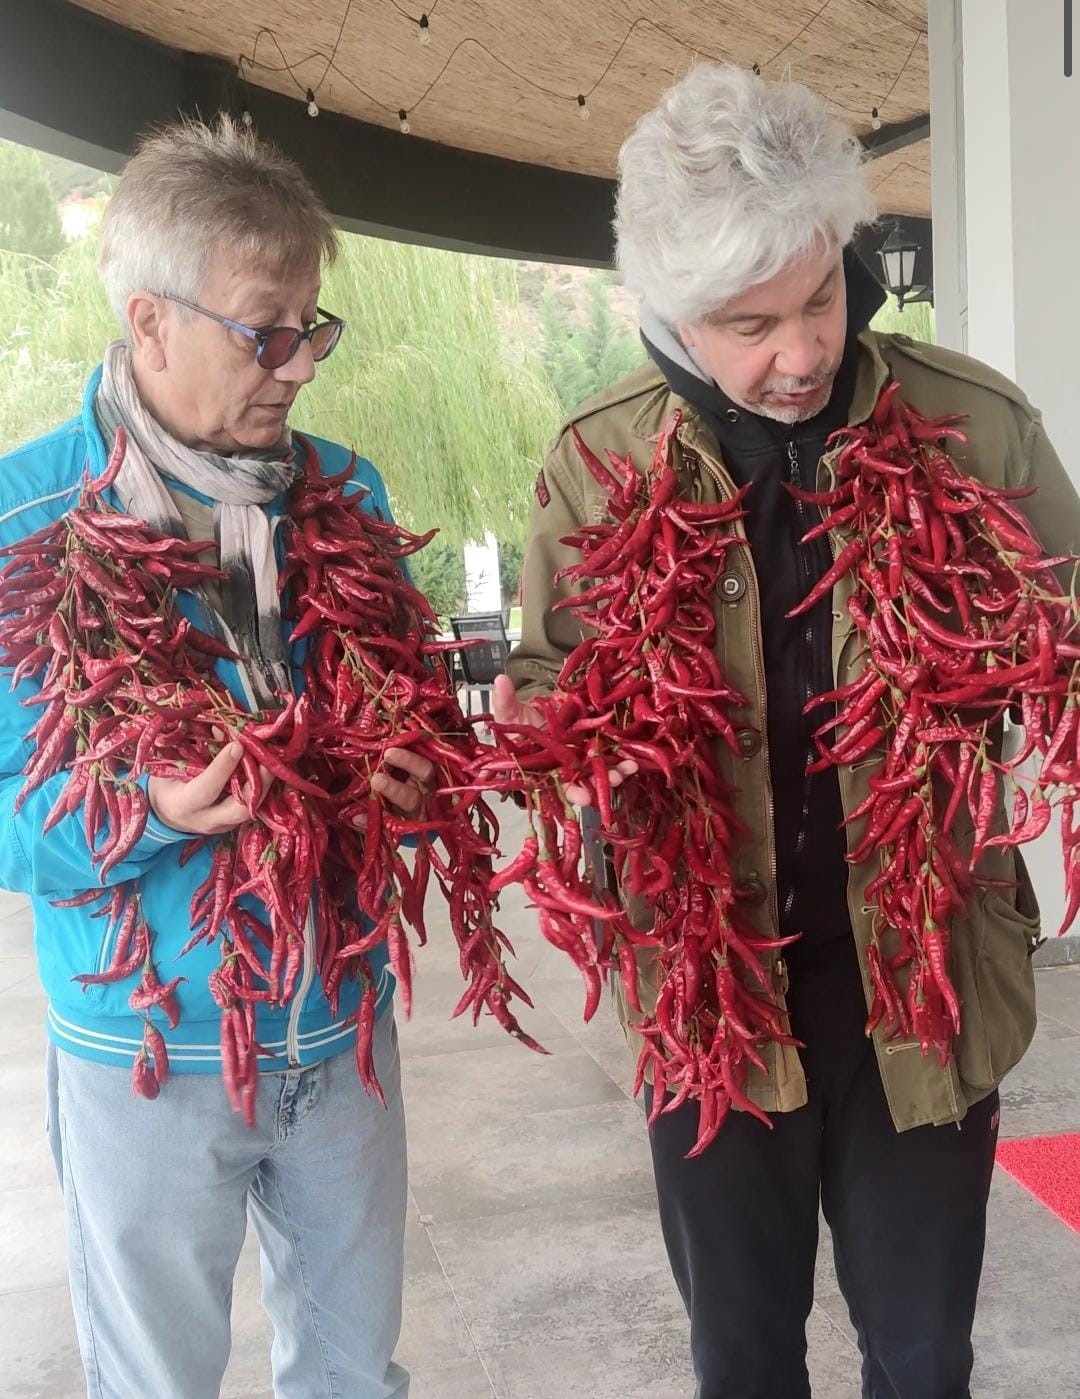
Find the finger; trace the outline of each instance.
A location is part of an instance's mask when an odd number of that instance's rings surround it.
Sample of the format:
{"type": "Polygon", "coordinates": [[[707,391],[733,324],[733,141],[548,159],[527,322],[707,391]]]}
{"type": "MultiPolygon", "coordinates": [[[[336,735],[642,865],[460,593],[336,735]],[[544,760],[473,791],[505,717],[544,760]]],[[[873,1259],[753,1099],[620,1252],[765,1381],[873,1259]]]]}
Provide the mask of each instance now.
{"type": "Polygon", "coordinates": [[[435,765],[422,755],[403,748],[391,747],[384,751],[384,761],[389,765],[400,769],[408,773],[423,785],[429,785],[435,773],[435,765]]]}
{"type": "Polygon", "coordinates": [[[184,785],[181,804],[185,812],[192,813],[213,806],[227,786],[243,755],[243,750],[239,742],[232,742],[222,749],[203,771],[184,785]]]}
{"type": "Polygon", "coordinates": [[[221,801],[197,812],[192,824],[197,823],[201,831],[206,834],[220,834],[230,831],[252,818],[251,814],[245,804],[232,797],[228,797],[221,801]]]}
{"type": "Polygon", "coordinates": [[[371,780],[372,790],[410,817],[419,809],[422,793],[412,782],[401,782],[384,773],[376,773],[371,780]]]}
{"type": "Polygon", "coordinates": [[[517,698],[512,681],[507,675],[496,676],[492,692],[492,718],[497,723],[539,726],[543,724],[543,717],[535,706],[517,698]]]}
{"type": "Polygon", "coordinates": [[[631,759],[622,760],[616,764],[616,770],[624,777],[628,777],[637,774],[639,770],[639,766],[636,760],[631,759]]]}
{"type": "Polygon", "coordinates": [[[508,724],[517,722],[517,711],[519,706],[513,684],[508,676],[500,675],[495,678],[492,694],[492,716],[496,722],[508,724]]]}
{"type": "Polygon", "coordinates": [[[265,766],[259,765],[258,771],[260,780],[259,791],[253,796],[250,783],[245,785],[243,792],[244,801],[252,811],[260,805],[265,798],[273,779],[272,775],[265,766]]]}

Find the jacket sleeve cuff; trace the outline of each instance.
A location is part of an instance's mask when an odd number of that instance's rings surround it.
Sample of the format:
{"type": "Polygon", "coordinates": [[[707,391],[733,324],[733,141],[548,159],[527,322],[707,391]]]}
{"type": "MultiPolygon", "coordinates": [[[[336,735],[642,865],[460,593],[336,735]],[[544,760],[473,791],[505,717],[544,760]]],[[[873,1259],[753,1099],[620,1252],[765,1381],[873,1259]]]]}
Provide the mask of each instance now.
{"type": "MultiPolygon", "coordinates": [[[[136,848],[138,855],[152,855],[166,846],[195,839],[191,833],[177,830],[169,826],[158,818],[150,807],[145,829],[136,848]]],[[[149,777],[140,778],[140,785],[148,792],[149,777]]]]}

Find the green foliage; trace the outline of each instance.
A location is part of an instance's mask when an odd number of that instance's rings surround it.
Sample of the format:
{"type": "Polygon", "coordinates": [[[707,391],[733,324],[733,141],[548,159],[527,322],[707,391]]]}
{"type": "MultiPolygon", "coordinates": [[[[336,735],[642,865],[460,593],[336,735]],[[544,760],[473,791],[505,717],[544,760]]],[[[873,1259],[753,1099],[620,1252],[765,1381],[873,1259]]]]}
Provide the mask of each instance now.
{"type": "Polygon", "coordinates": [[[612,311],[610,281],[603,273],[596,272],[590,277],[587,287],[583,321],[575,315],[575,308],[566,293],[548,284],[540,295],[539,310],[542,363],[566,416],[583,402],[628,373],[644,360],[644,350],[637,338],[616,321],[612,311]]]}
{"type": "Polygon", "coordinates": [[[520,592],[521,572],[524,556],[524,547],[514,540],[499,544],[499,564],[501,596],[504,608],[515,605],[520,602],[520,592]]]}
{"type": "MultiPolygon", "coordinates": [[[[375,462],[386,477],[396,514],[408,525],[423,529],[439,525],[442,541],[459,549],[467,538],[481,538],[488,527],[506,541],[523,538],[534,482],[546,444],[559,424],[560,408],[539,364],[526,352],[511,264],[345,235],[341,257],[326,279],[322,302],[349,322],[345,339],[298,400],[295,425],[350,445],[375,462]]],[[[23,255],[0,252],[0,452],[45,432],[78,410],[85,381],[117,330],[94,267],[94,238],[68,245],[50,265],[23,255]],[[41,271],[40,284],[29,293],[26,273],[41,271]]]]}
{"type": "Polygon", "coordinates": [[[871,323],[872,329],[884,333],[909,335],[912,339],[928,343],[935,343],[935,324],[933,307],[927,302],[916,302],[899,308],[895,297],[890,294],[887,302],[874,317],[871,323]]]}
{"type": "MultiPolygon", "coordinates": [[[[58,212],[45,165],[37,152],[14,143],[0,142],[0,250],[22,254],[44,261],[54,258],[65,246],[58,212]]],[[[28,264],[23,273],[32,270],[28,264]]]]}
{"type": "Polygon", "coordinates": [[[437,615],[447,624],[450,616],[464,612],[466,603],[466,582],[463,550],[443,543],[437,539],[409,559],[409,569],[416,587],[427,597],[437,615]]]}
{"type": "Polygon", "coordinates": [[[52,429],[78,412],[88,374],[100,360],[106,343],[116,335],[115,323],[94,265],[94,246],[87,240],[69,245],[49,264],[22,254],[0,252],[0,453],[52,429]]]}
{"type": "Polygon", "coordinates": [[[438,524],[442,541],[457,547],[491,529],[502,539],[522,539],[530,507],[532,487],[546,444],[559,423],[560,407],[539,365],[527,351],[511,263],[345,235],[341,256],[325,278],[322,303],[348,321],[347,337],[299,400],[295,424],[355,446],[377,464],[387,480],[395,511],[409,525],[425,528],[438,524]]]}

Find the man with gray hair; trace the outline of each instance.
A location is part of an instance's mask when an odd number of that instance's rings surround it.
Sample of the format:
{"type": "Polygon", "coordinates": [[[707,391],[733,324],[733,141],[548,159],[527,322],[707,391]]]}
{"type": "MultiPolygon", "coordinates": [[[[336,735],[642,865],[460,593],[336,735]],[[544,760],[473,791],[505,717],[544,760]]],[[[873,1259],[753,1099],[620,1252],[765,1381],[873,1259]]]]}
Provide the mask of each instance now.
{"type": "MultiPolygon", "coordinates": [[[[121,860],[101,862],[82,804],[57,822],[47,817],[68,777],[59,771],[27,796],[20,791],[33,749],[41,677],[11,686],[7,674],[0,689],[0,886],[31,895],[39,971],[48,996],[50,1138],[66,1202],[71,1293],[89,1394],[96,1399],[212,1399],[229,1357],[232,1282],[250,1213],[261,1247],[264,1304],[274,1324],[274,1393],[284,1399],[405,1399],[409,1378],[392,1358],[400,1327],[406,1182],[405,1135],[391,978],[384,948],[372,952],[366,993],[351,975],[328,994],[316,917],[292,943],[302,957],[280,977],[268,953],[270,913],[248,894],[249,919],[208,940],[190,911],[221,878],[217,851],[252,833],[252,812],[265,797],[271,774],[239,767],[245,749],[216,732],[219,751],[202,771],[139,778],[147,825],[121,860]],[[126,898],[153,931],[153,950],[129,964],[114,920],[98,921],[87,895],[126,898]],[[385,1105],[366,1093],[353,1062],[359,1023],[365,1024],[385,1105]],[[238,1100],[238,1047],[230,1030],[240,1015],[249,1030],[242,1095],[253,1126],[232,1110],[221,1080],[238,1100]],[[149,1002],[132,994],[135,976],[147,968],[163,983],[149,1002]]],[[[300,473],[390,519],[385,487],[374,466],[334,442],[292,436],[287,422],[298,393],[338,344],[345,324],[319,306],[322,272],[338,241],[328,212],[294,163],[244,127],[226,119],[170,125],[145,139],[127,166],[103,217],[99,268],[123,330],[88,383],[80,415],[54,432],[0,459],[0,546],[49,530],[78,502],[80,480],[102,478],[115,443],[127,444],[108,502],[176,540],[215,541],[201,558],[223,572],[176,595],[183,617],[224,642],[214,671],[238,708],[296,715],[302,649],[328,639],[329,621],[304,642],[293,641],[279,603],[279,575],[293,531],[286,495],[300,473]]],[[[416,813],[433,769],[422,756],[391,747],[371,788],[406,815],[416,813]]],[[[124,586],[129,562],[121,550],[100,551],[98,606],[124,586]]],[[[162,619],[135,638],[153,652],[162,619]]],[[[111,618],[90,612],[84,627],[108,627],[111,618]]],[[[263,854],[283,858],[290,832],[263,854]]]]}
{"type": "MultiPolygon", "coordinates": [[[[639,297],[648,364],[580,408],[552,448],[539,479],[524,572],[522,640],[495,692],[496,719],[539,723],[531,697],[548,693],[582,632],[565,605],[575,550],[563,541],[607,515],[607,496],[580,459],[569,426],[601,460],[608,450],[646,470],[658,432],[681,415],[673,445],[681,495],[716,504],[746,486],[744,532],[750,549],[730,552],[714,601],[719,672],[748,702],[738,715],[738,751],[718,742],[716,763],[743,829],[731,874],[739,916],[758,940],[769,996],[798,1042],[757,1041],[763,1065],[749,1068],[745,1093],[771,1120],[771,1130],[749,1112],[732,1112],[708,1149],[687,1160],[698,1134],[698,1105],[684,1099],[656,1117],[650,1133],[664,1242],[689,1315],[699,1399],[807,1399],[806,1324],[813,1299],[819,1204],[831,1228],[837,1276],[862,1348],[864,1399],[961,1399],[969,1394],[972,1332],[998,1123],[997,1083],[1022,1055],[1034,1029],[1034,987],[1029,955],[1040,934],[1029,882],[1012,850],[994,892],[977,890],[969,922],[956,924],[953,968],[964,997],[962,1028],[946,1061],[920,1052],[919,1036],[867,1025],[874,991],[867,951],[878,935],[866,887],[879,862],[848,863],[844,822],[868,790],[865,770],[813,763],[823,712],[806,704],[859,673],[859,649],[840,584],[792,618],[833,564],[829,537],[804,538],[821,515],[804,496],[828,483],[830,434],[869,421],[887,383],[898,381],[903,400],[930,417],[960,413],[970,441],[960,469],[995,486],[1037,487],[1023,506],[1049,555],[1068,554],[1080,539],[1078,499],[1024,394],[995,371],[969,358],[868,328],[885,296],[851,249],[854,232],[874,215],[857,142],[812,92],[794,83],[771,83],[734,66],[700,65],[666,93],[622,146],[616,226],[619,268],[639,297]]],[[[653,953],[639,953],[643,1010],[654,1009],[659,978],[653,953]]],[[[612,786],[633,780],[632,762],[611,771],[612,786]]]]}

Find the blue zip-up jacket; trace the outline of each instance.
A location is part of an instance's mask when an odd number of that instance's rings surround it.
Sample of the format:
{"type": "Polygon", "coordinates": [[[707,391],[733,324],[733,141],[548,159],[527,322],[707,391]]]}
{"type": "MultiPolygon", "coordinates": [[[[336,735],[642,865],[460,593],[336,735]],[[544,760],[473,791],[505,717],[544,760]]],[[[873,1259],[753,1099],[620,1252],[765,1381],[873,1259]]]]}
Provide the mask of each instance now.
{"type": "MultiPolygon", "coordinates": [[[[13,693],[8,670],[0,672],[0,887],[31,896],[39,974],[48,998],[48,1030],[53,1043],[72,1054],[127,1068],[142,1042],[142,1019],[127,1006],[136,979],[82,989],[75,976],[104,969],[111,960],[113,933],[85,907],[58,909],[52,903],[100,884],[84,837],[81,807],[42,837],[44,819],[67,779],[61,772],[30,794],[17,814],[13,806],[32,747],[25,738],[41,711],[22,702],[41,687],[37,680],[24,682],[13,693]]],[[[193,892],[207,877],[211,856],[205,848],[181,868],[178,858],[188,838],[151,816],[144,835],[125,861],[111,871],[106,886],[139,879],[146,917],[153,934],[152,955],[161,981],[186,976],[177,993],[182,1016],[177,1030],[168,1030],[159,1014],[153,1017],[165,1035],[174,1072],[219,1072],[219,1012],[210,995],[206,977],[220,963],[220,947],[201,944],[181,958],[177,955],[190,936],[189,909],[193,892]]],[[[89,380],[80,416],[41,438],[0,458],[0,548],[14,543],[61,517],[76,502],[84,469],[96,478],[104,469],[108,455],[92,409],[101,369],[89,380]]],[[[285,1008],[257,1006],[256,1038],[272,1057],[260,1058],[263,1071],[313,1063],[354,1047],[355,1030],[346,1024],[359,1003],[358,984],[344,983],[336,1016],[324,997],[310,946],[294,1000],[285,1008]]],[[[391,518],[384,483],[370,461],[356,460],[352,489],[365,492],[363,506],[391,518]]],[[[341,472],[351,455],[343,446],[309,437],[326,475],[341,472]]],[[[380,985],[379,1011],[393,998],[393,980],[384,955],[370,958],[380,985]]],[[[217,672],[240,703],[244,703],[236,667],[224,661],[217,672]]],[[[181,608],[198,623],[201,605],[193,595],[181,595],[181,608]]],[[[303,641],[292,650],[294,684],[299,684],[303,641]]],[[[271,516],[284,514],[282,496],[265,506],[271,516]]]]}

